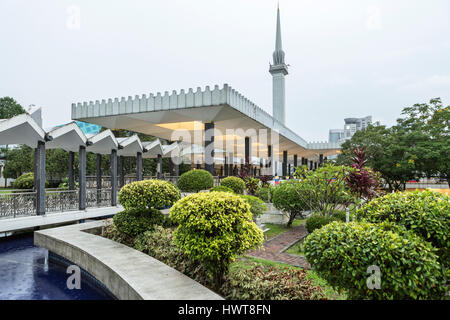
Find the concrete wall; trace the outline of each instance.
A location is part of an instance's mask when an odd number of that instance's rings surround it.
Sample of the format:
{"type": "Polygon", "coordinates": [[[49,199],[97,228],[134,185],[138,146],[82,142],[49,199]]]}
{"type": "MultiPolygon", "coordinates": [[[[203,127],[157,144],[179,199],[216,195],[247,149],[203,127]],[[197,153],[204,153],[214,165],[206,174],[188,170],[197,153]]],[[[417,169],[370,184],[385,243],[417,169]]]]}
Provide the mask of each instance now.
{"type": "Polygon", "coordinates": [[[97,235],[105,224],[105,220],[92,222],[39,231],[34,232],[34,245],[45,248],[71,261],[88,272],[103,284],[120,300],[187,300],[195,299],[202,300],[221,300],[220,296],[183,274],[148,255],[121,244],[97,235]]]}

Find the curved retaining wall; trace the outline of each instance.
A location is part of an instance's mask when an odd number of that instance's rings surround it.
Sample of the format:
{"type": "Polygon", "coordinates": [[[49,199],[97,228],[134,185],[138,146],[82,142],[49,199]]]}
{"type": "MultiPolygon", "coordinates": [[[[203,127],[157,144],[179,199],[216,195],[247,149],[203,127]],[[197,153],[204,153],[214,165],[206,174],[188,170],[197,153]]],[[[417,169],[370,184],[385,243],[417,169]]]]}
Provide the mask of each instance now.
{"type": "Polygon", "coordinates": [[[84,269],[103,284],[120,300],[160,300],[219,300],[223,298],[180,272],[145,254],[124,245],[99,236],[101,229],[105,225],[105,221],[91,222],[38,231],[34,232],[34,242],[36,246],[45,248],[67,259],[84,269]]]}

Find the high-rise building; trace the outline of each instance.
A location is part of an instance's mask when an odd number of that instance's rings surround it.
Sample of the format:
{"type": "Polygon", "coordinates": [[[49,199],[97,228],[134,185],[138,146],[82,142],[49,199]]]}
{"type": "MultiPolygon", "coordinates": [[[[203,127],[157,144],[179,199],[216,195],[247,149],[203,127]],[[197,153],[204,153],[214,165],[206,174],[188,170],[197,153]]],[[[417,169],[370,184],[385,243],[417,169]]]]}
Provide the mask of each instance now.
{"type": "Polygon", "coordinates": [[[362,118],[348,118],[344,119],[345,124],[344,125],[344,129],[329,129],[329,142],[341,142],[349,139],[358,131],[367,128],[372,122],[372,116],[367,116],[362,118]]]}

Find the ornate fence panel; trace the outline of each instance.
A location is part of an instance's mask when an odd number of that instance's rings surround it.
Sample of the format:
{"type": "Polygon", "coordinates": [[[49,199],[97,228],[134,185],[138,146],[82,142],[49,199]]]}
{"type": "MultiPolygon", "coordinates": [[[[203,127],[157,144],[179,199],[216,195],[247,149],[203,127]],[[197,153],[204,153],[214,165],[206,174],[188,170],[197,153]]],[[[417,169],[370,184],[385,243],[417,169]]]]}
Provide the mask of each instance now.
{"type": "Polygon", "coordinates": [[[21,216],[30,216],[36,214],[36,192],[15,192],[11,193],[0,193],[0,218],[13,218],[21,216]]]}
{"type": "Polygon", "coordinates": [[[90,188],[92,189],[86,189],[86,206],[87,208],[94,207],[106,207],[111,206],[111,189],[94,189],[90,188]]]}
{"type": "Polygon", "coordinates": [[[56,191],[46,191],[46,213],[53,212],[75,211],[79,209],[79,194],[78,190],[60,190],[56,191]]]}

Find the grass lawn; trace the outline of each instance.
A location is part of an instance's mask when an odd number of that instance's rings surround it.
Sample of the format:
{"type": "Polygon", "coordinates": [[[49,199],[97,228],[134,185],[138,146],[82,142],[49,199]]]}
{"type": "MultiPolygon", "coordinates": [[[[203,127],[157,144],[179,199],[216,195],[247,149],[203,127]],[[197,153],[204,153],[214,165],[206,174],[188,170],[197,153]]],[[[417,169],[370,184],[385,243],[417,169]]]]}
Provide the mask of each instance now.
{"type": "MultiPolygon", "coordinates": [[[[254,266],[258,266],[262,267],[266,266],[270,266],[282,268],[297,269],[303,269],[285,264],[264,259],[251,257],[247,256],[240,256],[230,267],[230,272],[241,270],[249,269],[254,266]]],[[[321,286],[327,299],[334,300],[346,300],[346,296],[345,293],[340,293],[334,289],[323,279],[319,277],[317,273],[311,270],[307,270],[307,277],[314,285],[321,286]]]]}
{"type": "Polygon", "coordinates": [[[287,253],[300,256],[304,256],[303,249],[303,240],[306,238],[303,238],[300,240],[295,244],[285,251],[287,253]]]}
{"type": "Polygon", "coordinates": [[[4,188],[0,187],[0,193],[10,193],[11,188],[4,188]]]}
{"type": "MultiPolygon", "coordinates": [[[[270,239],[282,233],[286,232],[290,230],[290,228],[287,228],[286,225],[285,225],[266,223],[265,226],[270,229],[270,230],[264,233],[265,239],[266,240],[270,239]]],[[[306,219],[295,219],[292,225],[293,227],[305,224],[306,223],[306,219]]]]}

